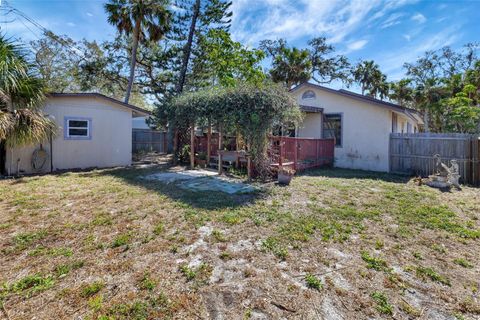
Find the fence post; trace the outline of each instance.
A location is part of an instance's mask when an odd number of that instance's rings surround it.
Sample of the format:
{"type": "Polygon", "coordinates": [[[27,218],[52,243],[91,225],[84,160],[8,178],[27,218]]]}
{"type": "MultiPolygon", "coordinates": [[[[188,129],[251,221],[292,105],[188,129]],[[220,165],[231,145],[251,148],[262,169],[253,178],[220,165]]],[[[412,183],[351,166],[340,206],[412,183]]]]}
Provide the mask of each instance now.
{"type": "Polygon", "coordinates": [[[282,137],[280,137],[279,144],[279,169],[281,169],[283,161],[282,162],[283,152],[284,147],[283,144],[284,142],[282,137]]]}
{"type": "Polygon", "coordinates": [[[195,127],[194,123],[191,124],[190,137],[191,148],[190,153],[190,163],[191,169],[194,169],[195,165],[195,127]]]}
{"type": "Polygon", "coordinates": [[[211,156],[211,124],[210,119],[208,123],[207,140],[207,166],[209,165],[211,156]]]}
{"type": "Polygon", "coordinates": [[[221,175],[223,171],[222,151],[222,143],[223,145],[222,138],[223,133],[222,130],[222,126],[220,123],[219,128],[218,136],[219,134],[218,141],[218,174],[221,175]]]}
{"type": "Polygon", "coordinates": [[[297,170],[297,166],[298,150],[298,140],[296,139],[294,139],[294,170],[297,170]]]}

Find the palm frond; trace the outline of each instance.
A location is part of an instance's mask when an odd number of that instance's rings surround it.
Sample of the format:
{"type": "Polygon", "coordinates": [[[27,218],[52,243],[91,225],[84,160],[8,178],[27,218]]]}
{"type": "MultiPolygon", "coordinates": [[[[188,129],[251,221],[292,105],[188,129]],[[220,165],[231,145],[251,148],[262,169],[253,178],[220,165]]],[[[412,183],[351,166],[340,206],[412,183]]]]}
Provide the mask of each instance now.
{"type": "Polygon", "coordinates": [[[0,141],[5,140],[6,140],[9,132],[11,132],[14,126],[14,121],[11,113],[7,112],[2,112],[0,109],[0,141]]]}
{"type": "Polygon", "coordinates": [[[2,128],[0,131],[0,139],[2,138],[1,134],[4,134],[4,138],[6,145],[11,147],[39,143],[46,141],[51,135],[55,135],[57,130],[57,126],[55,122],[39,111],[27,109],[19,109],[21,110],[16,110],[12,113],[4,112],[0,115],[0,128],[6,127],[4,133],[2,128]]]}

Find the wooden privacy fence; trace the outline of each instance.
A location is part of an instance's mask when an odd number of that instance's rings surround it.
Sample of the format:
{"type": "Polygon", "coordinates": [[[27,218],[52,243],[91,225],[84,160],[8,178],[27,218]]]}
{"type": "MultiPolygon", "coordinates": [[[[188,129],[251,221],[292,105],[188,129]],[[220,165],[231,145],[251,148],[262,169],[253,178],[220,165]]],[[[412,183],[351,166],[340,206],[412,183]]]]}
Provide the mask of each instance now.
{"type": "Polygon", "coordinates": [[[152,152],[167,153],[167,132],[145,129],[133,129],[132,134],[132,153],[147,152],[152,152]]]}
{"type": "Polygon", "coordinates": [[[476,185],[480,185],[480,165],[479,161],[480,155],[479,147],[480,143],[478,135],[446,133],[418,133],[412,134],[392,133],[390,136],[390,169],[391,173],[412,174],[423,176],[427,176],[433,174],[436,168],[434,155],[438,154],[445,164],[450,165],[450,160],[456,159],[459,165],[459,172],[463,183],[476,185]]]}
{"type": "Polygon", "coordinates": [[[328,165],[333,165],[335,140],[333,139],[326,139],[287,137],[272,136],[270,139],[270,145],[269,152],[274,166],[290,166],[297,170],[301,170],[328,165]]]}

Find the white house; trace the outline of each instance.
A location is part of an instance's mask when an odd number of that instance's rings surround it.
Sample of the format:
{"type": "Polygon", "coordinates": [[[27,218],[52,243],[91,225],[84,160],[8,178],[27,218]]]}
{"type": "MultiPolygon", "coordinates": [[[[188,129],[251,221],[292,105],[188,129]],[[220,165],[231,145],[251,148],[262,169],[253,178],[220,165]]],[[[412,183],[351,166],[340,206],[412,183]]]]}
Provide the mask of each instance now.
{"type": "Polygon", "coordinates": [[[21,147],[6,150],[5,170],[7,174],[38,173],[67,169],[82,169],[94,167],[109,167],[130,165],[132,160],[132,118],[148,116],[149,112],[137,107],[97,93],[56,93],[48,95],[43,111],[57,123],[59,129],[57,133],[50,141],[46,141],[40,145],[21,147]]]}
{"type": "Polygon", "coordinates": [[[297,100],[301,108],[306,114],[302,124],[295,129],[295,136],[300,137],[325,138],[336,137],[335,158],[335,167],[369,170],[385,172],[389,172],[389,135],[393,132],[418,132],[419,126],[423,124],[420,115],[414,110],[345,90],[336,90],[309,83],[303,83],[290,91],[297,100]]]}

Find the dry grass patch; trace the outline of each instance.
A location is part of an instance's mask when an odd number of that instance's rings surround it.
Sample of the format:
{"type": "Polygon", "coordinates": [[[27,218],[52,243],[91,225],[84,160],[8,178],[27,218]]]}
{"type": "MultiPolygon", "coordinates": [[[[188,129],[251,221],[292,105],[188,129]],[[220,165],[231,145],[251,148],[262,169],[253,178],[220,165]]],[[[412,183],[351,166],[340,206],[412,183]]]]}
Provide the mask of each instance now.
{"type": "Polygon", "coordinates": [[[427,316],[438,318],[453,316],[475,319],[479,315],[478,284],[480,241],[480,194],[478,189],[466,187],[461,191],[447,193],[414,184],[404,177],[348,170],[317,170],[295,177],[288,188],[267,183],[259,194],[235,196],[189,191],[140,178],[160,169],[100,170],[0,181],[0,259],[0,299],[3,311],[10,319],[39,318],[141,319],[160,318],[234,318],[240,315],[271,318],[325,318],[331,315],[346,319],[391,317],[408,318],[427,316]]]}

